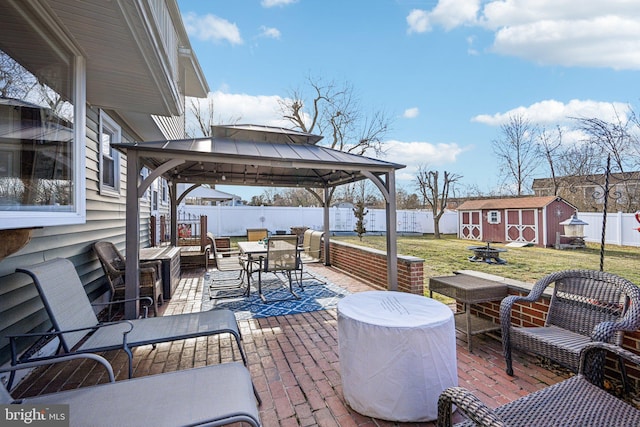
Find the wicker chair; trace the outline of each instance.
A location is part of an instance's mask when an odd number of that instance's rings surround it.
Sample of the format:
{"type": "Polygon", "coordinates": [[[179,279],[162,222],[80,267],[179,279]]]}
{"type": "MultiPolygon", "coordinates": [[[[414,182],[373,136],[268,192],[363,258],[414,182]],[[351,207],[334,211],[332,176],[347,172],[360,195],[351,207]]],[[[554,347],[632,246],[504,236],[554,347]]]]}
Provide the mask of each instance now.
{"type": "MultiPolygon", "coordinates": [[[[112,242],[104,241],[94,242],[93,247],[102,265],[104,272],[111,289],[111,302],[118,300],[124,299],[125,281],[124,283],[125,271],[125,262],[124,258],[112,242]]],[[[154,315],[158,316],[158,301],[163,304],[163,287],[161,271],[161,261],[140,262],[140,297],[149,297],[153,299],[154,315]]],[[[109,305],[109,318],[111,318],[111,305],[109,305]]]]}
{"type": "Polygon", "coordinates": [[[488,407],[467,390],[461,387],[448,388],[440,396],[438,402],[438,427],[450,427],[452,423],[452,404],[456,406],[469,419],[455,426],[485,426],[490,427],[513,426],[565,426],[570,427],[579,426],[600,427],[623,426],[640,426],[640,410],[603,389],[604,370],[602,361],[606,350],[635,364],[640,368],[640,356],[609,343],[595,342],[585,347],[582,351],[577,375],[494,409],[488,407]]]}
{"type": "Polygon", "coordinates": [[[551,274],[538,281],[526,297],[516,296],[508,296],[501,301],[500,316],[503,350],[506,361],[506,372],[513,376],[512,359],[512,349],[517,348],[552,360],[574,371],[578,370],[580,351],[592,341],[608,342],[619,346],[622,342],[622,332],[639,329],[640,325],[640,289],[630,281],[610,273],[587,270],[568,270],[551,274]],[[511,320],[514,303],[535,303],[549,285],[553,285],[553,291],[544,327],[514,327],[511,320]]]}

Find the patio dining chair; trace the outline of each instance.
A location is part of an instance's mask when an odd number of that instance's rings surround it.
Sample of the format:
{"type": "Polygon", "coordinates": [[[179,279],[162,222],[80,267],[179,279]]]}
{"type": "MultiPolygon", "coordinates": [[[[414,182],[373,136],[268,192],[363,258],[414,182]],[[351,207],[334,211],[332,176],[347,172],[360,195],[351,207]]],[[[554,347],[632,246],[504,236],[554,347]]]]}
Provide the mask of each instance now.
{"type": "Polygon", "coordinates": [[[0,369],[0,373],[81,359],[88,359],[99,363],[105,368],[109,382],[96,385],[14,400],[4,385],[0,389],[0,403],[10,412],[27,411],[25,405],[48,407],[47,414],[56,414],[56,409],[50,405],[67,405],[66,422],[68,426],[132,426],[136,425],[167,426],[204,425],[217,426],[241,422],[257,427],[261,425],[257,404],[261,402],[254,397],[252,381],[248,369],[239,362],[228,363],[147,376],[115,382],[113,369],[107,360],[100,356],[91,353],[64,355],[51,359],[0,369]],[[139,399],[144,395],[144,403],[139,399]]]}
{"type": "Polygon", "coordinates": [[[282,301],[282,299],[276,300],[267,300],[262,290],[262,279],[263,273],[282,273],[288,281],[288,287],[289,291],[295,299],[300,299],[293,289],[293,279],[296,273],[300,271],[301,265],[297,244],[298,240],[297,235],[279,235],[270,237],[267,241],[266,249],[266,255],[259,258],[260,265],[258,271],[258,291],[263,302],[269,302],[282,301]]]}
{"type": "Polygon", "coordinates": [[[247,241],[255,241],[262,240],[268,238],[268,230],[265,228],[258,228],[254,229],[248,229],[246,230],[247,234],[247,241]]]}
{"type": "Polygon", "coordinates": [[[220,273],[233,272],[237,272],[237,276],[229,278],[226,277],[222,278],[215,274],[209,281],[208,286],[210,299],[214,299],[231,298],[248,295],[250,291],[248,284],[245,284],[243,279],[246,272],[245,259],[241,256],[240,251],[229,248],[218,248],[215,237],[211,232],[207,233],[209,243],[211,246],[217,269],[220,273]],[[241,290],[241,293],[233,290],[241,290]]]}
{"type": "MultiPolygon", "coordinates": [[[[106,241],[98,241],[93,244],[93,248],[102,266],[106,278],[111,290],[111,303],[124,299],[125,285],[125,259],[112,242],[106,241]]],[[[163,287],[161,269],[161,261],[146,261],[139,264],[139,275],[140,296],[150,297],[153,301],[154,311],[154,315],[158,316],[158,301],[163,302],[163,287]]],[[[113,303],[108,305],[109,320],[111,318],[111,311],[113,303]]]]}
{"type": "Polygon", "coordinates": [[[323,232],[309,229],[304,232],[302,246],[299,253],[300,259],[300,265],[298,281],[301,287],[304,280],[313,280],[319,284],[326,284],[326,281],[309,271],[304,269],[304,265],[314,263],[321,263],[321,250],[322,238],[324,234],[323,232]]]}
{"type": "Polygon", "coordinates": [[[47,336],[56,336],[59,340],[59,353],[90,353],[121,349],[127,354],[129,365],[129,378],[133,373],[133,355],[131,349],[140,346],[184,339],[230,333],[235,339],[241,357],[246,366],[247,360],[241,341],[241,336],[237,322],[233,312],[227,309],[217,309],[208,311],[104,323],[99,322],[74,266],[68,259],[57,258],[25,268],[19,268],[15,271],[29,275],[33,280],[52,323],[52,330],[46,332],[15,335],[8,336],[10,343],[12,365],[38,360],[47,359],[47,357],[18,357],[17,340],[28,337],[47,336]]]}

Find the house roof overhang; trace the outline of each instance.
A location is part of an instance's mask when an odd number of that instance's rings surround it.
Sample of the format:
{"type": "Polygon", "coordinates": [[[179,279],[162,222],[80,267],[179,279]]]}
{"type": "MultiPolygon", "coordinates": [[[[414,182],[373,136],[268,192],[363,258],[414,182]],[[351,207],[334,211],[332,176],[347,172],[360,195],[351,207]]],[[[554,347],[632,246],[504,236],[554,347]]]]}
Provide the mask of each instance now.
{"type": "MultiPolygon", "coordinates": [[[[192,50],[175,0],[163,2],[140,1],[113,1],[42,0],[35,2],[8,1],[0,14],[0,24],[4,29],[0,49],[4,50],[37,76],[44,63],[50,66],[65,59],[33,47],[46,44],[52,44],[52,40],[64,40],[66,45],[73,44],[73,54],[79,54],[86,58],[86,90],[88,103],[101,108],[167,116],[178,116],[184,113],[183,95],[205,97],[209,89],[204,75],[192,50]]],[[[71,87],[55,88],[70,97],[71,87]]]]}

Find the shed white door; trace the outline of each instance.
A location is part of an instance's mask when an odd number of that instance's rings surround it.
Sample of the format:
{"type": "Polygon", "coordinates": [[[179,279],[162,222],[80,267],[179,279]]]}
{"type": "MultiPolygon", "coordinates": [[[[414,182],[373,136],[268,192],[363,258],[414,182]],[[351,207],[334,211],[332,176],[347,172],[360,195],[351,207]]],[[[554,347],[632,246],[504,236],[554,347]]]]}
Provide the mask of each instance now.
{"type": "Polygon", "coordinates": [[[538,220],[537,209],[520,209],[516,210],[506,210],[506,226],[505,231],[506,233],[505,240],[509,242],[515,242],[538,243],[538,220]]]}
{"type": "Polygon", "coordinates": [[[482,211],[462,211],[460,214],[460,229],[459,233],[461,238],[473,240],[482,240],[482,211]]]}

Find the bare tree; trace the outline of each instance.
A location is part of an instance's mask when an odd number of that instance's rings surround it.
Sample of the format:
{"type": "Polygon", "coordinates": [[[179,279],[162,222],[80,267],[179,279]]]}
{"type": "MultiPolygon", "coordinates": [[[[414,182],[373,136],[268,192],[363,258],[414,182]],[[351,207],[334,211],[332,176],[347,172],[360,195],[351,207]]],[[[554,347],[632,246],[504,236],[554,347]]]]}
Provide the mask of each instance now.
{"type": "MultiPolygon", "coordinates": [[[[290,123],[294,129],[309,133],[319,134],[326,137],[320,142],[333,149],[360,155],[373,151],[376,155],[383,153],[383,138],[390,127],[391,121],[384,111],[375,111],[371,114],[365,114],[353,87],[349,82],[337,83],[333,81],[326,82],[320,78],[308,76],[307,81],[307,91],[297,89],[280,102],[281,116],[290,123]]],[[[329,199],[333,198],[336,188],[332,188],[329,195],[329,199]]]]}
{"type": "MultiPolygon", "coordinates": [[[[614,120],[610,122],[597,118],[577,118],[578,128],[587,135],[587,143],[593,144],[596,153],[600,153],[599,159],[611,159],[611,167],[606,170],[611,173],[611,192],[599,196],[604,197],[612,197],[616,205],[610,207],[616,210],[621,209],[626,212],[630,212],[638,208],[637,200],[640,192],[634,174],[627,173],[629,167],[637,163],[636,157],[638,140],[634,133],[636,129],[636,123],[633,119],[626,119],[616,113],[614,120]]],[[[597,176],[591,180],[597,183],[597,176]]],[[[604,171],[605,167],[600,166],[600,170],[604,171]]]]}
{"type": "Polygon", "coordinates": [[[537,166],[538,161],[535,140],[535,129],[525,117],[521,115],[514,115],[509,117],[509,121],[501,126],[502,138],[493,141],[493,148],[501,164],[500,170],[502,177],[505,181],[511,181],[515,186],[517,195],[522,195],[525,191],[528,185],[529,181],[537,166]]]}
{"type": "Polygon", "coordinates": [[[604,162],[609,155],[613,163],[612,168],[615,172],[624,172],[626,168],[631,162],[634,144],[637,144],[637,140],[631,129],[634,125],[632,121],[623,119],[620,115],[616,114],[615,120],[610,122],[597,118],[576,118],[578,125],[578,129],[585,133],[587,137],[587,142],[593,144],[604,154],[599,158],[604,162]]]}
{"type": "Polygon", "coordinates": [[[196,137],[206,137],[211,136],[211,126],[222,123],[229,124],[237,123],[241,117],[230,117],[223,120],[221,116],[215,117],[214,99],[210,93],[206,100],[195,98],[188,98],[187,102],[188,106],[185,119],[186,123],[185,130],[186,136],[191,138],[196,137]]]}
{"type": "Polygon", "coordinates": [[[546,159],[549,170],[553,188],[553,195],[557,195],[561,184],[561,180],[558,174],[558,163],[561,163],[563,157],[561,153],[562,149],[562,130],[558,125],[555,134],[552,134],[544,128],[539,132],[538,136],[537,149],[540,155],[546,159]]]}
{"type": "Polygon", "coordinates": [[[397,209],[408,209],[406,210],[415,209],[420,209],[421,205],[418,195],[415,193],[409,193],[406,189],[399,187],[396,191],[396,203],[397,209]]]}
{"type": "Polygon", "coordinates": [[[383,111],[375,111],[369,115],[365,114],[355,93],[353,86],[347,82],[339,84],[333,81],[326,83],[320,78],[308,77],[307,82],[311,95],[307,97],[301,90],[294,90],[289,97],[280,101],[280,108],[284,119],[289,121],[295,129],[310,133],[318,133],[326,138],[325,144],[334,149],[356,154],[364,154],[369,151],[373,151],[377,154],[382,152],[382,141],[392,122],[383,111]]]}
{"type": "Polygon", "coordinates": [[[0,98],[26,99],[31,90],[38,85],[37,79],[16,61],[6,53],[0,50],[0,98]]]}
{"type": "Polygon", "coordinates": [[[359,187],[359,194],[355,203],[355,205],[352,209],[353,213],[356,218],[356,223],[355,228],[353,231],[357,233],[360,241],[362,241],[363,235],[367,232],[364,218],[368,212],[365,205],[366,189],[365,182],[361,180],[359,187]]]}
{"type": "Polygon", "coordinates": [[[441,183],[438,171],[429,170],[424,166],[420,166],[416,179],[419,191],[423,198],[425,205],[430,205],[433,214],[434,228],[434,238],[440,239],[439,222],[445,211],[450,193],[454,191],[454,185],[462,176],[445,171],[441,183]]]}
{"type": "Polygon", "coordinates": [[[310,95],[306,97],[304,92],[300,90],[295,90],[286,98],[280,101],[280,107],[283,118],[291,123],[294,128],[304,132],[321,134],[325,137],[327,146],[338,150],[362,155],[370,151],[380,154],[383,150],[382,140],[390,127],[390,118],[382,111],[375,111],[369,115],[365,114],[352,85],[347,82],[340,84],[333,81],[325,82],[321,78],[308,77],[307,82],[310,95]]]}

